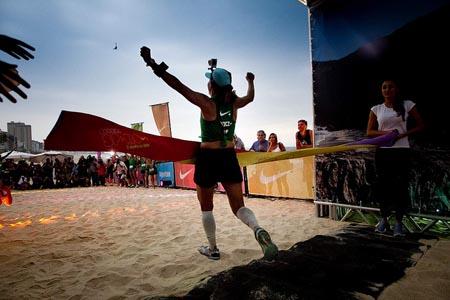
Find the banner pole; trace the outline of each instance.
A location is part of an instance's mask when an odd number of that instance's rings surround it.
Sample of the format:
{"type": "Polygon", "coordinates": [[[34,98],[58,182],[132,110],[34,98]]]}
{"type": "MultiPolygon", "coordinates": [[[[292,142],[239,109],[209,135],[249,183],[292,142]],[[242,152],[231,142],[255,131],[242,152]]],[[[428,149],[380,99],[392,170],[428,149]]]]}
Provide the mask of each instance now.
{"type": "Polygon", "coordinates": [[[167,103],[168,116],[169,126],[170,137],[172,137],[171,126],[171,120],[170,115],[169,102],[165,102],[167,103]]]}

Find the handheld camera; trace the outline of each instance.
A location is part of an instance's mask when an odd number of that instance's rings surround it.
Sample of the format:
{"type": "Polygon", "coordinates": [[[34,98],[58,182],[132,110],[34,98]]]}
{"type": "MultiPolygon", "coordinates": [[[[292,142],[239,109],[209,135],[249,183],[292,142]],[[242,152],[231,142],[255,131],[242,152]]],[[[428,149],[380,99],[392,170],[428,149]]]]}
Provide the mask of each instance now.
{"type": "Polygon", "coordinates": [[[217,67],[217,59],[215,58],[211,58],[213,59],[208,60],[208,65],[211,67],[207,68],[212,71],[217,67]]]}

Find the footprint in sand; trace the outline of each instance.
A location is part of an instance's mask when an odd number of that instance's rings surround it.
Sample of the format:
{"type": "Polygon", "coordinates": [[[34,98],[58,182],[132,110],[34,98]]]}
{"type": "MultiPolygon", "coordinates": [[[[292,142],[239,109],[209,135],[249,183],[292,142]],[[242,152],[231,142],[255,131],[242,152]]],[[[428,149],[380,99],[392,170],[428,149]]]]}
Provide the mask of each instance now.
{"type": "Polygon", "coordinates": [[[124,276],[114,273],[109,273],[109,274],[102,276],[95,277],[86,282],[86,287],[94,289],[110,285],[111,286],[127,286],[129,282],[130,282],[134,279],[132,277],[124,276]]]}
{"type": "Polygon", "coordinates": [[[147,283],[147,284],[138,285],[138,287],[142,290],[146,292],[150,292],[156,289],[152,286],[153,285],[147,283]]]}
{"type": "Polygon", "coordinates": [[[192,264],[176,264],[178,265],[173,264],[169,264],[155,270],[155,272],[159,277],[166,278],[171,278],[175,276],[180,273],[184,272],[189,269],[193,269],[197,267],[196,265],[192,264]]]}

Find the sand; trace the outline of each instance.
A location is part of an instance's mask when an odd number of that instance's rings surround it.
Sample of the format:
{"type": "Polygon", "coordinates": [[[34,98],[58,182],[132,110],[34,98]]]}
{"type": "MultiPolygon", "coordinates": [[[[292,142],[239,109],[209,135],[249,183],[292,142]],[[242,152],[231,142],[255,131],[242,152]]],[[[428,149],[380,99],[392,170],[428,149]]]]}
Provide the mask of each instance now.
{"type": "MultiPolygon", "coordinates": [[[[232,214],[225,195],[216,193],[214,210],[217,226],[217,238],[222,257],[220,261],[211,261],[197,253],[197,248],[206,242],[200,218],[201,214],[194,191],[162,188],[151,189],[135,188],[98,187],[39,191],[14,192],[14,203],[11,207],[0,206],[0,299],[104,299],[117,298],[138,299],[146,296],[183,295],[204,278],[238,265],[242,265],[261,257],[262,253],[250,229],[243,224],[232,214]]],[[[269,231],[280,249],[286,250],[296,243],[310,238],[318,234],[331,234],[347,224],[314,217],[314,206],[311,202],[294,200],[270,200],[258,198],[248,198],[245,204],[255,212],[261,226],[269,231]]]]}
{"type": "MultiPolygon", "coordinates": [[[[13,206],[0,206],[0,299],[138,299],[150,296],[184,295],[203,279],[235,266],[246,264],[261,257],[262,253],[250,230],[234,217],[223,194],[215,194],[215,215],[218,228],[218,245],[221,250],[222,258],[218,261],[211,261],[197,253],[197,247],[206,242],[201,224],[200,212],[194,191],[162,188],[151,189],[135,188],[100,187],[53,190],[15,192],[13,206]]],[[[248,198],[246,203],[256,214],[261,225],[271,232],[272,237],[283,250],[319,234],[333,234],[348,224],[314,216],[314,206],[311,202],[294,200],[271,200],[258,198],[248,198]]],[[[450,299],[450,240],[439,239],[422,242],[430,247],[418,260],[415,266],[406,270],[406,275],[398,281],[385,288],[378,299],[450,299]]],[[[369,297],[360,295],[363,300],[369,297]]]]}
{"type": "MultiPolygon", "coordinates": [[[[382,300],[395,299],[404,300],[417,299],[443,299],[441,300],[450,299],[450,240],[446,240],[440,239],[435,242],[417,263],[414,267],[407,269],[404,277],[398,281],[390,285],[383,291],[378,299],[382,300]]],[[[424,244],[430,243],[423,240],[424,244]]]]}

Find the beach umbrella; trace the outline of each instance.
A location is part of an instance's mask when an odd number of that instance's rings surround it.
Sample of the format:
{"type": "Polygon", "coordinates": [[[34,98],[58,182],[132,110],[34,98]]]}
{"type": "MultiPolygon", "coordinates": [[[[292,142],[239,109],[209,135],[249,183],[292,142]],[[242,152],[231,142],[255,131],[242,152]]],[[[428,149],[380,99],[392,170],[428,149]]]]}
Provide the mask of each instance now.
{"type": "Polygon", "coordinates": [[[12,159],[15,161],[24,160],[28,160],[32,157],[34,157],[34,155],[30,153],[23,152],[17,151],[13,151],[10,153],[10,151],[8,151],[0,154],[1,158],[4,159],[12,159]],[[9,152],[10,154],[8,155],[9,152]]]}
{"type": "Polygon", "coordinates": [[[33,162],[38,163],[45,162],[47,158],[51,158],[49,159],[53,161],[57,158],[61,161],[68,157],[73,158],[73,155],[71,155],[56,151],[49,151],[34,155],[33,156],[33,157],[29,159],[33,162]]]}

